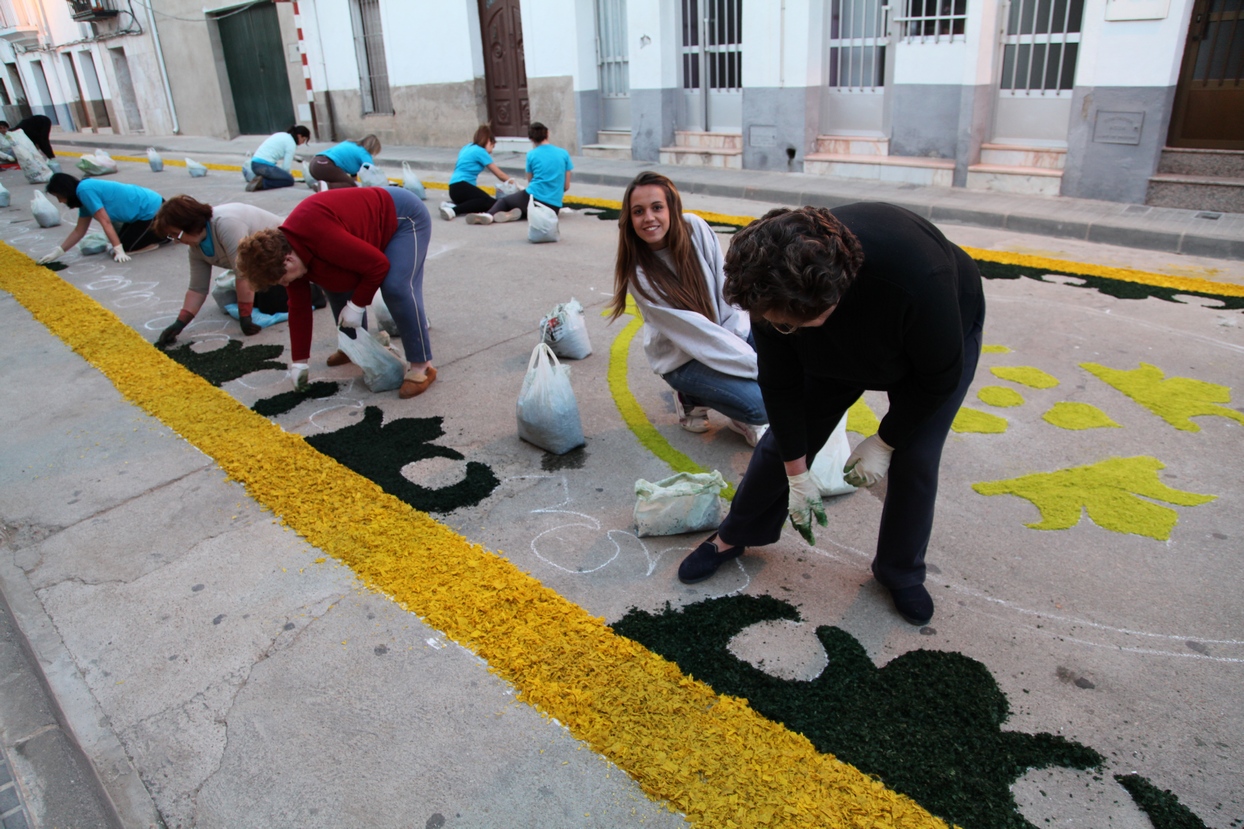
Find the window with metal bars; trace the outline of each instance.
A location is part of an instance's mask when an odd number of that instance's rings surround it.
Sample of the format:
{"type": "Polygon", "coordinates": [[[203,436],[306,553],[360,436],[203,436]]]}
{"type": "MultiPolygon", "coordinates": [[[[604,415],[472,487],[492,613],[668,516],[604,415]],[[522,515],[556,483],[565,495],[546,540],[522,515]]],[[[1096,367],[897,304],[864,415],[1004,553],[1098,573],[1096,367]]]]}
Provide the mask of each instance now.
{"type": "Polygon", "coordinates": [[[1012,0],[1004,40],[1001,90],[1027,94],[1059,93],[1073,89],[1085,0],[1012,0]]]}
{"type": "Polygon", "coordinates": [[[963,40],[965,35],[967,12],[967,0],[904,0],[902,16],[896,21],[902,24],[901,31],[908,41],[933,42],[963,40]]]}
{"type": "Polygon", "coordinates": [[[682,0],[683,89],[694,90],[704,87],[703,80],[707,79],[707,88],[716,91],[741,90],[742,0],[682,0]],[[700,70],[703,61],[703,78],[700,70]]]}
{"type": "Polygon", "coordinates": [[[832,0],[830,9],[829,70],[828,86],[835,89],[856,90],[873,89],[884,86],[885,43],[886,38],[882,0],[832,0]]]}
{"type": "Polygon", "coordinates": [[[363,114],[392,114],[393,110],[387,72],[379,0],[351,0],[350,6],[355,47],[360,77],[360,88],[363,114]]]}
{"type": "Polygon", "coordinates": [[[629,91],[626,9],[625,0],[597,0],[597,45],[601,92],[606,97],[628,97],[629,91]]]}

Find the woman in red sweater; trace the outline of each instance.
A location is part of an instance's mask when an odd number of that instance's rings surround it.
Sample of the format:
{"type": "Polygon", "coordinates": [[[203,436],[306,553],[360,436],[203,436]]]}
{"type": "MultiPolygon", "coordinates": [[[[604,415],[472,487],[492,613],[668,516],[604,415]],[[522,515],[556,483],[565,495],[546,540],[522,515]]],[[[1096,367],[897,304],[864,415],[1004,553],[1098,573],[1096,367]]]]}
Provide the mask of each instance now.
{"type": "MultiPolygon", "coordinates": [[[[308,197],[293,210],[280,227],[261,230],[241,241],[238,248],[237,269],[258,291],[277,283],[286,287],[289,300],[289,323],[292,362],[289,368],[296,388],[306,387],[312,331],[311,282],[325,289],[338,327],[345,329],[365,327],[364,311],[379,289],[398,329],[409,366],[398,396],[406,399],[421,394],[436,379],[422,297],[423,268],[431,229],[430,215],[420,199],[398,186],[331,189],[308,197]]],[[[331,367],[349,362],[339,349],[326,360],[331,367]]]]}

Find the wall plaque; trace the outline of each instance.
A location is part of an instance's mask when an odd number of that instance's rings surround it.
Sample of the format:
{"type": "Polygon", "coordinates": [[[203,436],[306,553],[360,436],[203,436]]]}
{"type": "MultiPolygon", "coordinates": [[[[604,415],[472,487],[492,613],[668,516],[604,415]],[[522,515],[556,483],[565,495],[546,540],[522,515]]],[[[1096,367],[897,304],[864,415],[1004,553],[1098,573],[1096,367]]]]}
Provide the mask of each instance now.
{"type": "Polygon", "coordinates": [[[1144,112],[1131,112],[1098,110],[1096,114],[1093,138],[1094,143],[1103,143],[1139,145],[1144,117],[1144,112]]]}
{"type": "Polygon", "coordinates": [[[773,147],[777,145],[777,129],[773,126],[751,126],[749,132],[749,144],[753,147],[773,147]]]}

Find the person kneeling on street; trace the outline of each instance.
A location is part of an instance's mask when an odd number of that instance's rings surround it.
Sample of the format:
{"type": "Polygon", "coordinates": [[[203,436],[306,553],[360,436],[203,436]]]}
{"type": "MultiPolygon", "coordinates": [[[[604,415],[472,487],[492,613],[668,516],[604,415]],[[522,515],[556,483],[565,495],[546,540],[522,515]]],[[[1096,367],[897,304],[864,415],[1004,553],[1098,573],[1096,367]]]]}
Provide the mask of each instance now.
{"type": "Polygon", "coordinates": [[[37,261],[41,265],[57,260],[85,236],[92,220],[98,221],[104,234],[112,246],[113,259],[119,263],[129,262],[131,253],[141,253],[152,249],[167,241],[152,230],[152,221],[164,201],[157,192],[137,185],[101,179],[91,178],[81,181],[71,174],[55,172],[45,190],[64,205],[79,210],[79,219],[67,238],[49,254],[37,261]]]}
{"type": "MultiPolygon", "coordinates": [[[[329,190],[308,197],[295,208],[279,228],[266,228],[243,239],[238,248],[237,271],[259,291],[276,284],[285,286],[288,294],[291,355],[290,375],[297,390],[307,387],[312,333],[312,282],[325,289],[339,329],[366,328],[364,312],[379,289],[398,330],[409,366],[398,395],[405,399],[421,394],[436,380],[422,293],[424,262],[431,233],[430,216],[422,201],[404,188],[391,186],[329,190]]],[[[339,349],[326,359],[330,367],[350,362],[339,349]]]]}

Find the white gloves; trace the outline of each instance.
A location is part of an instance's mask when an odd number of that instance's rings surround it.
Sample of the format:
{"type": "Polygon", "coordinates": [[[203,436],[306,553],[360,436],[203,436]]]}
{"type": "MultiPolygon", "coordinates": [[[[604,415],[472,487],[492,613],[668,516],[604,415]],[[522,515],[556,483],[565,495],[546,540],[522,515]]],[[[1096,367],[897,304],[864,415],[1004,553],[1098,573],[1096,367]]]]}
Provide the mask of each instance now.
{"type": "Polygon", "coordinates": [[[859,444],[850,456],[844,469],[844,479],[847,483],[857,487],[869,487],[879,482],[887,473],[891,460],[893,449],[875,434],[859,444]]]}
{"type": "Polygon", "coordinates": [[[118,263],[124,263],[130,261],[132,257],[125,253],[121,247],[117,246],[112,249],[112,253],[114,260],[118,263]]]}
{"type": "Polygon", "coordinates": [[[65,254],[64,248],[57,246],[52,252],[41,258],[36,263],[42,265],[49,263],[58,259],[65,254]]]}
{"type": "Polygon", "coordinates": [[[338,320],[338,327],[344,329],[356,329],[361,327],[363,321],[364,309],[351,301],[347,301],[345,308],[340,312],[338,320]]]}
{"type": "Polygon", "coordinates": [[[818,485],[812,477],[809,470],[794,476],[788,476],[789,491],[788,510],[792,524],[810,545],[815,544],[812,528],[813,517],[822,527],[827,526],[827,519],[818,485]]]}
{"type": "Polygon", "coordinates": [[[308,386],[309,365],[305,363],[293,363],[289,365],[288,377],[292,380],[295,391],[305,391],[308,386]]]}

